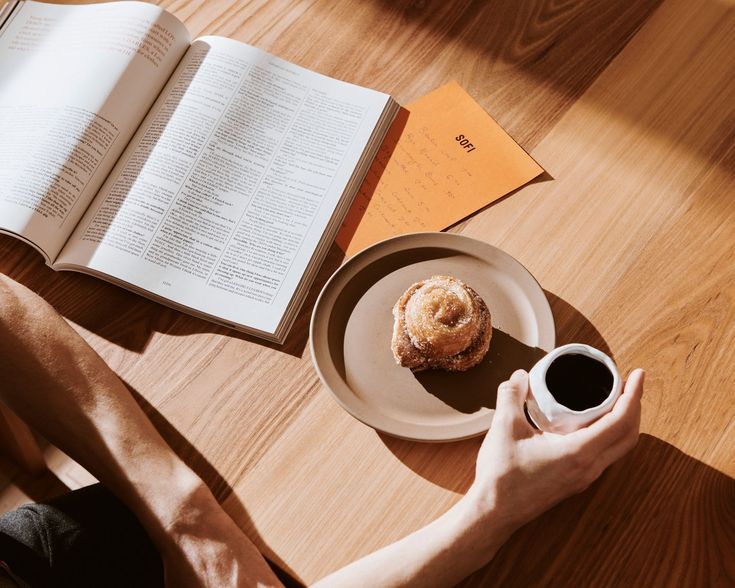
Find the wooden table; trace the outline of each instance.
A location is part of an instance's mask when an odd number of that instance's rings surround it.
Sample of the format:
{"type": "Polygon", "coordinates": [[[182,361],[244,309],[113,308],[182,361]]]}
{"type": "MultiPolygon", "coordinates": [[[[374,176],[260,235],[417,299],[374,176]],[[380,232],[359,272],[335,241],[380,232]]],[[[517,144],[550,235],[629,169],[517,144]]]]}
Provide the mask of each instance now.
{"type": "MultiPolygon", "coordinates": [[[[180,0],[162,2],[193,30],[234,37],[331,76],[383,90],[405,103],[455,78],[548,170],[549,178],[519,191],[452,229],[493,244],[516,256],[540,280],[552,303],[560,342],[580,341],[610,349],[623,371],[640,365],[647,370],[641,437],[638,447],[583,494],[569,500],[517,533],[490,565],[469,579],[466,586],[722,586],[735,584],[735,76],[735,11],[731,0],[642,0],[638,2],[445,1],[332,0],[255,2],[180,0]]],[[[167,309],[92,278],[51,272],[32,249],[4,237],[0,242],[0,268],[50,301],[89,341],[129,385],[173,444],[215,489],[234,518],[268,555],[306,583],[427,523],[454,503],[471,482],[478,440],[443,445],[415,444],[380,435],[343,412],[323,389],[312,366],[307,344],[307,323],[319,287],[342,259],[334,249],[287,344],[280,349],[167,309]]]]}

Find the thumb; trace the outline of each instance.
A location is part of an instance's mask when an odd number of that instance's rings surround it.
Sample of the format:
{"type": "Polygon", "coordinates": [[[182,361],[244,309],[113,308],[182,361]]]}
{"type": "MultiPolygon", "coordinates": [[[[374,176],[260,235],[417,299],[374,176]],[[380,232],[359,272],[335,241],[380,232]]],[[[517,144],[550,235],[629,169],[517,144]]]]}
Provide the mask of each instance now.
{"type": "Polygon", "coordinates": [[[502,382],[498,388],[496,407],[496,416],[503,420],[513,420],[518,417],[525,419],[524,412],[524,406],[528,393],[528,373],[523,370],[517,370],[512,375],[508,381],[502,382]]]}

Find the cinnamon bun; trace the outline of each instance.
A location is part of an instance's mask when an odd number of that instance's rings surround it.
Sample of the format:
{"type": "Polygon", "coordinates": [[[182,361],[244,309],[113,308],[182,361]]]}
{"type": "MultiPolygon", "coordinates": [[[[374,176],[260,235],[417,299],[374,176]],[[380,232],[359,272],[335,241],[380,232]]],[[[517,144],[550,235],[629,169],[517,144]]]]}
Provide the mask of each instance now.
{"type": "Polygon", "coordinates": [[[411,285],[393,306],[394,325],[391,348],[398,364],[416,371],[432,368],[454,371],[464,371],[478,364],[487,353],[492,333],[491,316],[487,306],[480,296],[470,287],[458,279],[450,276],[435,276],[411,285]]]}

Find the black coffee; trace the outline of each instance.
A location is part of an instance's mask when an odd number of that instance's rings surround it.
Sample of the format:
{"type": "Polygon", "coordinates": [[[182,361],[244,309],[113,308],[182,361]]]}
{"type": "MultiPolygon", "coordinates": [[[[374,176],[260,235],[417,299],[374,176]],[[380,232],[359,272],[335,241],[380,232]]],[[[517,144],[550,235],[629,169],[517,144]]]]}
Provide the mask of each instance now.
{"type": "Polygon", "coordinates": [[[546,373],[546,383],[547,387],[557,402],[572,410],[581,411],[601,404],[609,395],[612,389],[613,381],[613,375],[605,364],[593,358],[579,354],[566,354],[558,357],[552,362],[546,373]]]}

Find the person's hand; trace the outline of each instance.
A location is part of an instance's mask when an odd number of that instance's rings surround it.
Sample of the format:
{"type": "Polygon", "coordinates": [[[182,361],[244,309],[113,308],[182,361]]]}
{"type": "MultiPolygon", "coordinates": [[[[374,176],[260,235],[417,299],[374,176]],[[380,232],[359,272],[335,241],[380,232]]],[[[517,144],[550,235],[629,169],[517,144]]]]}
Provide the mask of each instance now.
{"type": "Polygon", "coordinates": [[[637,370],[629,377],[624,393],[609,413],[585,429],[563,436],[536,431],[525,419],[524,404],[528,391],[527,374],[520,370],[499,388],[494,420],[478,454],[475,480],[468,493],[441,516],[408,536],[341,569],[321,580],[319,587],[364,586],[454,586],[469,574],[487,564],[516,529],[571,494],[582,490],[602,473],[606,467],[633,447],[638,437],[643,371],[637,370]]]}
{"type": "Polygon", "coordinates": [[[632,449],[638,441],[640,418],[640,401],[643,390],[644,372],[639,369],[632,372],[626,383],[624,391],[611,411],[587,427],[565,435],[537,431],[529,424],[524,413],[524,403],[528,394],[528,375],[524,370],[515,371],[510,380],[500,384],[493,422],[478,454],[475,480],[468,494],[481,511],[492,512],[495,522],[511,532],[571,495],[583,491],[611,464],[632,449]]]}
{"type": "Polygon", "coordinates": [[[202,487],[192,494],[186,505],[180,508],[176,520],[166,532],[167,540],[161,552],[164,565],[165,583],[167,587],[186,588],[214,587],[223,588],[262,586],[282,586],[253,545],[216,501],[207,488],[202,487]]]}

